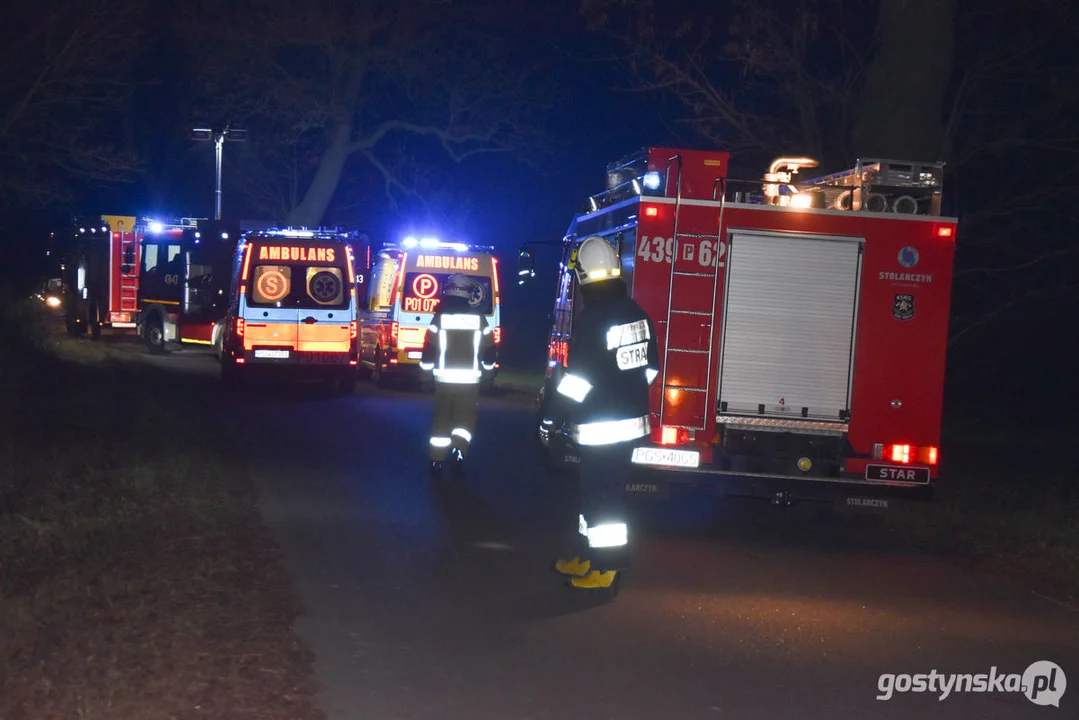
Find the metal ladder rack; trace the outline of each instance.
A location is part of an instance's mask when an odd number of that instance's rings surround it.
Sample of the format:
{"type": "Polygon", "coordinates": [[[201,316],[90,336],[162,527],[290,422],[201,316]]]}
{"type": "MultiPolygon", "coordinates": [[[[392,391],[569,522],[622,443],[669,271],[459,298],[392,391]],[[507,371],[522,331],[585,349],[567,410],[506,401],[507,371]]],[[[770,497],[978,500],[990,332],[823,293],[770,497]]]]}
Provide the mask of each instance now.
{"type": "MultiPolygon", "coordinates": [[[[679,237],[703,237],[692,233],[680,234],[678,228],[681,206],[682,155],[674,155],[668,160],[664,187],[669,187],[671,165],[677,161],[678,167],[673,225],[673,245],[669,280],[660,405],[660,425],[665,425],[667,391],[673,389],[685,392],[704,393],[705,404],[701,425],[678,425],[689,430],[702,430],[706,428],[709,411],[707,400],[710,389],[714,331],[716,312],[716,298],[720,265],[718,257],[712,262],[712,272],[676,271],[679,254],[679,237]],[[673,308],[673,290],[676,277],[712,277],[712,285],[708,312],[673,308]],[[673,315],[688,315],[708,318],[707,324],[709,341],[707,349],[671,347],[670,340],[672,319],[673,315]],[[668,380],[669,358],[671,353],[707,355],[704,371],[705,387],[680,385],[669,385],[668,380]]],[[[722,230],[722,220],[725,201],[721,192],[719,226],[717,233],[717,241],[722,230]]],[[[723,182],[717,178],[716,187],[723,182]]]]}
{"type": "Polygon", "coordinates": [[[129,231],[121,226],[119,231],[121,235],[120,250],[121,254],[120,271],[120,312],[138,312],[138,275],[139,251],[136,233],[134,227],[129,231]],[[130,256],[132,263],[126,262],[130,256]]]}

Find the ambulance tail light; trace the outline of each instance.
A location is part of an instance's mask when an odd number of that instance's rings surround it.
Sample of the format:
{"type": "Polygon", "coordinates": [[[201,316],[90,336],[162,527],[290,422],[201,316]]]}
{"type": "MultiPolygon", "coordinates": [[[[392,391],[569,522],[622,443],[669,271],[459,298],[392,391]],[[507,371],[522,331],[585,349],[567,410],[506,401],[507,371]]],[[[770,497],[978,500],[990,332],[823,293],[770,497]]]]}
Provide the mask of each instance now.
{"type": "Polygon", "coordinates": [[[235,332],[237,337],[242,338],[244,337],[245,327],[245,322],[243,318],[237,318],[235,325],[235,332]]]}
{"type": "Polygon", "coordinates": [[[938,464],[939,450],[936,446],[927,446],[923,447],[906,444],[887,444],[877,443],[873,449],[873,459],[880,460],[896,464],[913,464],[934,465],[938,464]]]}
{"type": "Polygon", "coordinates": [[[352,320],[349,324],[349,333],[350,339],[356,339],[358,335],[358,321],[352,320]]]}
{"type": "Polygon", "coordinates": [[[494,341],[495,344],[500,344],[502,337],[502,330],[501,326],[496,326],[493,331],[494,341]]]}
{"type": "Polygon", "coordinates": [[[391,324],[391,346],[396,347],[399,339],[399,331],[400,327],[398,321],[393,321],[391,324]]]}

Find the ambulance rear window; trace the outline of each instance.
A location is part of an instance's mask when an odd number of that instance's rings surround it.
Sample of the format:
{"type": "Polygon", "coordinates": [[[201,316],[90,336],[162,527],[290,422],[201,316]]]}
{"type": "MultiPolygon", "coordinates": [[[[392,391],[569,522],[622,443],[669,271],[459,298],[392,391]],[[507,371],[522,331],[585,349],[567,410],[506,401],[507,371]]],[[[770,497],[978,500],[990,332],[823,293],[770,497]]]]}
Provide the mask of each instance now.
{"type": "Polygon", "coordinates": [[[262,245],[252,249],[253,258],[248,279],[247,303],[253,307],[299,308],[305,309],[332,308],[347,308],[351,300],[347,278],[346,256],[343,248],[326,247],[262,245]]]}
{"type": "MultiPolygon", "coordinates": [[[[444,283],[453,273],[408,272],[405,276],[402,298],[402,311],[427,313],[434,312],[438,304],[444,283]]],[[[471,306],[477,308],[483,315],[493,314],[494,301],[492,287],[492,278],[488,276],[466,275],[476,283],[477,288],[470,302],[471,306]]]]}

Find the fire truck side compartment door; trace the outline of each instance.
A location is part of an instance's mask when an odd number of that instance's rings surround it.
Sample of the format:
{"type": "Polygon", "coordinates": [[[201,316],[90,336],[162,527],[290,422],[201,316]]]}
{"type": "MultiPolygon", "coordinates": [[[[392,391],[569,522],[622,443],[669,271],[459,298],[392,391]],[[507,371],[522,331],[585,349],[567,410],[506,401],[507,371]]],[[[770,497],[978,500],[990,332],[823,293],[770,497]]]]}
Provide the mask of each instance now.
{"type": "Polygon", "coordinates": [[[849,412],[855,323],[861,270],[862,238],[751,231],[732,231],[727,256],[727,281],[720,372],[719,410],[731,414],[839,420],[849,412]]]}

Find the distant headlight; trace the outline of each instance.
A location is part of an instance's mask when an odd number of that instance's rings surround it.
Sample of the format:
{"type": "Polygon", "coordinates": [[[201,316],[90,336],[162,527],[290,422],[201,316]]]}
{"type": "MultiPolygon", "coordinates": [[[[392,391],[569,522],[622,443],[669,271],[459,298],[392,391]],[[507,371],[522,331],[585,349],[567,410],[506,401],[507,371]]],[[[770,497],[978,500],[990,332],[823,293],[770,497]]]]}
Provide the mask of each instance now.
{"type": "Polygon", "coordinates": [[[61,299],[55,296],[48,296],[45,300],[46,304],[51,308],[56,308],[60,307],[61,303],[61,299]]]}

